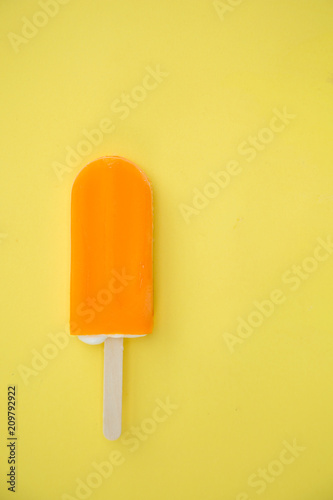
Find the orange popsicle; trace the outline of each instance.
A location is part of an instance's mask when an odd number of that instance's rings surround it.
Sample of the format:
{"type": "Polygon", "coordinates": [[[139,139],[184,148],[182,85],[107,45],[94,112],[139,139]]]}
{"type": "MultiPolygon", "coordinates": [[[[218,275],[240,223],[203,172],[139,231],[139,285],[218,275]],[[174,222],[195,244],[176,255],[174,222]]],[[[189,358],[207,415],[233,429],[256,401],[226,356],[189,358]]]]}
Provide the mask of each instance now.
{"type": "Polygon", "coordinates": [[[71,333],[82,335],[141,335],[151,333],[153,324],[152,228],[152,197],[150,184],[144,173],[132,163],[120,157],[103,157],[87,165],[78,175],[72,188],[71,225],[71,320],[76,326],[71,333]]]}
{"type": "MultiPolygon", "coordinates": [[[[106,409],[104,413],[104,433],[111,439],[115,439],[120,432],[119,413],[119,383],[114,382],[118,376],[122,377],[122,337],[142,336],[152,332],[153,322],[152,208],[152,195],[150,183],[142,170],[128,160],[118,157],[103,157],[87,165],[76,178],[72,189],[71,212],[71,303],[70,307],[71,335],[77,335],[88,343],[97,343],[105,341],[105,375],[104,384],[109,388],[108,393],[104,392],[104,406],[110,414],[117,408],[117,415],[113,417],[112,422],[106,425],[106,409]],[[107,371],[106,363],[112,363],[108,370],[119,370],[113,373],[107,371]]],[[[121,419],[121,382],[120,384],[120,421],[121,419]]]]}

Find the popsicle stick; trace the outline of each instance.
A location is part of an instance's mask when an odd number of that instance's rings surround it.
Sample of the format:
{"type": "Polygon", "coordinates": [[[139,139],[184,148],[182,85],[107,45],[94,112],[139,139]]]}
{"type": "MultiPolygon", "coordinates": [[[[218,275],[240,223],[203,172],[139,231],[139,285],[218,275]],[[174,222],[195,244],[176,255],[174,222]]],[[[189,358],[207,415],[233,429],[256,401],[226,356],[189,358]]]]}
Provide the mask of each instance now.
{"type": "Polygon", "coordinates": [[[123,361],[123,338],[117,338],[107,337],[104,344],[104,406],[103,429],[104,435],[107,439],[112,440],[118,439],[121,433],[122,407],[122,383],[123,361]]]}

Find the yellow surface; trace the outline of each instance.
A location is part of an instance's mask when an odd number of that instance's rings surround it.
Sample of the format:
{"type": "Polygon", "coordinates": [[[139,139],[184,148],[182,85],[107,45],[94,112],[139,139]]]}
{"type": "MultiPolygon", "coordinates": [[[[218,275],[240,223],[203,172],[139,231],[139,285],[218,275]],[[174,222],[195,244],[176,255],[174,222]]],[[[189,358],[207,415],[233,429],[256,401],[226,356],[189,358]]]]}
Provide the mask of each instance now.
{"type": "Polygon", "coordinates": [[[2,100],[0,211],[1,301],[1,474],[0,499],[14,498],[3,483],[8,472],[6,438],[7,385],[17,385],[17,500],[119,499],[264,500],[330,500],[332,496],[332,376],[332,301],[333,255],[323,248],[332,231],[333,177],[332,173],[333,5],[330,0],[260,0],[192,1],[63,1],[58,10],[51,1],[44,16],[38,1],[2,1],[0,8],[2,78],[0,86],[2,100]],[[72,181],[83,165],[102,155],[122,155],[144,168],[154,187],[155,233],[155,332],[150,338],[126,340],[124,357],[123,440],[112,443],[104,439],[102,431],[103,346],[91,347],[63,335],[69,314],[69,204],[72,181]],[[265,299],[267,319],[256,312],[265,299]],[[260,326],[241,326],[241,318],[260,326]],[[273,118],[284,112],[284,123],[273,118]],[[219,174],[220,186],[211,180],[219,174]],[[34,29],[27,20],[41,25],[34,29]],[[130,94],[130,104],[121,103],[130,94]],[[162,409],[168,401],[174,406],[162,409]]]}

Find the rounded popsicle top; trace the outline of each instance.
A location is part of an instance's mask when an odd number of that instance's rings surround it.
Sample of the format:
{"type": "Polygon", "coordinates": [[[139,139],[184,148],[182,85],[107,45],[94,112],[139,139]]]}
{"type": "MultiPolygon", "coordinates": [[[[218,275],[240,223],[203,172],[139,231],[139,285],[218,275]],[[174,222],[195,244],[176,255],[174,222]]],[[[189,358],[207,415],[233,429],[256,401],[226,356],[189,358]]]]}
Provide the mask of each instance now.
{"type": "Polygon", "coordinates": [[[74,190],[77,183],[80,184],[87,177],[98,175],[110,175],[107,169],[113,169],[113,174],[118,170],[122,175],[126,175],[126,173],[131,176],[139,178],[148,184],[150,191],[151,187],[149,180],[144,171],[131,161],[119,156],[105,156],[97,159],[93,161],[88,164],[79,172],[74,181],[72,189],[72,194],[74,190]],[[96,172],[99,171],[99,174],[96,172]]]}
{"type": "Polygon", "coordinates": [[[75,179],[72,190],[71,211],[71,333],[75,335],[143,335],[152,332],[153,320],[152,228],[153,222],[151,185],[145,173],[133,163],[121,157],[103,157],[85,166],[75,179]]]}

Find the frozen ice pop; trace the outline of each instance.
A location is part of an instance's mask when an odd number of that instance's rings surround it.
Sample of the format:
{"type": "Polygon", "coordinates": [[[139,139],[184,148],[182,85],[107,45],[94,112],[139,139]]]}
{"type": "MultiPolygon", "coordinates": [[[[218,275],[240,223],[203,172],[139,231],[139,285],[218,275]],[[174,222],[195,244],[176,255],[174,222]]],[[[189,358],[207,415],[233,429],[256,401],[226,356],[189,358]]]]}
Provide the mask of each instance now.
{"type": "Polygon", "coordinates": [[[109,439],[117,439],[121,431],[122,352],[123,337],[137,337],[151,333],[153,326],[153,275],[152,252],[152,229],[153,223],[151,186],[145,174],[133,163],[121,157],[102,157],[84,167],[75,180],[72,190],[71,209],[71,302],[70,307],[71,335],[78,335],[81,340],[93,344],[104,342],[104,435],[109,439]]]}

